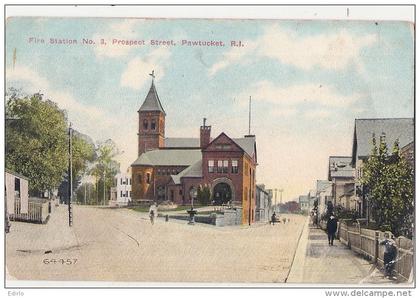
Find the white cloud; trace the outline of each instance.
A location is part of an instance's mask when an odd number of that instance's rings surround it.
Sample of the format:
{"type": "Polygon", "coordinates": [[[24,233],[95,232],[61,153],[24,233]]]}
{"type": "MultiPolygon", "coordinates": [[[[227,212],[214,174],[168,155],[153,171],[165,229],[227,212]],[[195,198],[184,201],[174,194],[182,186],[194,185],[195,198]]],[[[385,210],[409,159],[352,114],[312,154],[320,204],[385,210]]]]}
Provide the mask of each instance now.
{"type": "Polygon", "coordinates": [[[351,95],[345,95],[339,94],[335,88],[324,84],[313,83],[297,84],[285,87],[277,86],[272,82],[263,80],[249,87],[251,88],[242,93],[241,97],[245,99],[248,94],[252,94],[253,99],[268,102],[275,103],[284,106],[293,106],[304,103],[315,103],[322,106],[331,107],[349,107],[362,97],[360,93],[354,93],[351,95]]]}
{"type": "Polygon", "coordinates": [[[128,40],[141,40],[136,37],[140,34],[139,33],[138,29],[140,25],[145,23],[145,20],[139,19],[128,19],[109,25],[103,32],[99,32],[93,35],[92,39],[96,42],[94,49],[96,56],[100,58],[107,57],[114,58],[118,58],[127,55],[130,51],[134,49],[139,46],[131,46],[115,44],[111,43],[113,39],[128,40]],[[102,45],[98,42],[103,38],[107,44],[106,45],[102,45]]]}
{"type": "Polygon", "coordinates": [[[121,76],[120,84],[124,87],[128,87],[136,90],[140,90],[145,83],[150,81],[150,78],[146,74],[150,73],[153,69],[155,71],[156,79],[157,80],[161,79],[164,75],[165,71],[165,66],[171,54],[168,48],[160,47],[144,57],[136,57],[129,61],[126,68],[123,72],[121,76]]]}
{"type": "Polygon", "coordinates": [[[257,48],[257,42],[253,42],[249,41],[251,42],[247,42],[246,47],[233,47],[222,56],[222,59],[217,62],[210,68],[209,72],[210,76],[212,76],[220,70],[221,70],[227,67],[232,64],[244,62],[244,57],[248,54],[253,51],[257,48]]]}
{"type": "Polygon", "coordinates": [[[316,67],[335,70],[343,69],[353,62],[359,70],[363,69],[360,60],[361,49],[373,45],[376,40],[376,36],[371,34],[363,36],[355,35],[344,29],[335,33],[312,35],[303,37],[293,31],[286,30],[277,25],[266,27],[263,34],[258,39],[245,41],[245,47],[239,49],[233,48],[229,51],[217,62],[210,69],[208,74],[212,75],[234,63],[243,62],[244,59],[254,59],[257,57],[268,57],[277,60],[282,63],[292,65],[304,70],[309,70],[316,67]]]}
{"type": "Polygon", "coordinates": [[[14,82],[20,82],[25,84],[25,92],[30,93],[40,91],[45,97],[57,103],[60,108],[67,111],[69,120],[73,123],[74,128],[97,139],[104,138],[109,130],[117,124],[115,118],[108,114],[103,110],[98,107],[82,103],[74,98],[72,94],[66,91],[58,90],[52,86],[47,79],[41,76],[35,71],[27,67],[17,67],[13,69],[6,69],[6,80],[8,85],[14,82]]]}

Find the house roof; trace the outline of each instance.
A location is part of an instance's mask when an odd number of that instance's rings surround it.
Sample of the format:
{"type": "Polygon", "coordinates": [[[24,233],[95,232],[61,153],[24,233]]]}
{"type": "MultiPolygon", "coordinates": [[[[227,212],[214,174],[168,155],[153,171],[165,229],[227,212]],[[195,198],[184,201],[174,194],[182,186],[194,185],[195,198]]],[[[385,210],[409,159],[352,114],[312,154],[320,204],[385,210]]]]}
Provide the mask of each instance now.
{"type": "Polygon", "coordinates": [[[159,111],[165,114],[166,116],[166,114],[162,106],[154,84],[153,80],[152,83],[148,93],[144,101],[139,110],[140,111],[159,111]]]}
{"type": "Polygon", "coordinates": [[[329,166],[328,177],[330,181],[333,178],[350,178],[354,177],[354,171],[351,163],[352,157],[348,156],[330,156],[329,159],[329,166]]]}
{"type": "Polygon", "coordinates": [[[199,178],[203,176],[202,173],[202,159],[199,159],[193,164],[188,167],[176,175],[171,175],[171,177],[174,183],[176,184],[180,184],[180,179],[184,177],[195,177],[199,178]]]}
{"type": "Polygon", "coordinates": [[[8,169],[5,169],[5,172],[17,177],[22,178],[20,179],[28,180],[29,182],[29,178],[21,174],[20,174],[8,169]]]}
{"type": "Polygon", "coordinates": [[[164,144],[165,148],[191,148],[199,148],[200,146],[200,139],[198,138],[165,138],[164,140],[164,144]]]}
{"type": "Polygon", "coordinates": [[[256,140],[255,136],[246,136],[248,137],[240,138],[232,138],[232,140],[244,150],[249,156],[253,157],[255,154],[255,144],[256,140]]]}
{"type": "Polygon", "coordinates": [[[394,142],[398,139],[400,147],[401,148],[414,140],[414,118],[382,118],[380,119],[356,119],[355,122],[352,155],[352,164],[355,164],[356,160],[370,155],[372,147],[372,136],[375,135],[378,141],[379,137],[385,132],[388,149],[392,148],[394,142]]]}
{"type": "Polygon", "coordinates": [[[317,180],[317,193],[325,191],[328,187],[330,187],[332,183],[330,181],[326,180],[317,180]]]}
{"type": "MultiPolygon", "coordinates": [[[[165,148],[200,148],[200,138],[165,138],[164,141],[165,148]]],[[[242,138],[231,138],[237,145],[243,149],[246,153],[252,157],[255,153],[255,143],[256,139],[254,135],[242,138]]],[[[210,140],[213,141],[213,139],[210,140]]]]}
{"type": "Polygon", "coordinates": [[[159,149],[157,150],[149,151],[142,154],[133,162],[132,166],[139,165],[164,166],[189,166],[202,158],[201,151],[200,149],[175,149],[171,150],[159,149]]]}

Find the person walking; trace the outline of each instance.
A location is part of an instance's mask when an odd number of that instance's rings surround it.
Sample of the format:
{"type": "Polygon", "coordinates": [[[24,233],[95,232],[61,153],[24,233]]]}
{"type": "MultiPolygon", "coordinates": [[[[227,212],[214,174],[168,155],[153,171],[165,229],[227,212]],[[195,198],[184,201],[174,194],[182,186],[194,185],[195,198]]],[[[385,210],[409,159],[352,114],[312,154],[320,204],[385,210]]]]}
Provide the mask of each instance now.
{"type": "Polygon", "coordinates": [[[394,236],[389,237],[389,233],[384,233],[384,238],[379,244],[384,246],[384,255],[383,259],[384,261],[384,265],[385,277],[392,277],[393,274],[393,270],[395,266],[395,261],[397,253],[397,249],[396,244],[394,240],[394,236]]]}
{"type": "Polygon", "coordinates": [[[154,220],[156,215],[157,217],[157,210],[156,203],[154,203],[150,206],[149,211],[149,217],[152,225],[154,225],[154,220]]]}
{"type": "Polygon", "coordinates": [[[333,215],[335,214],[331,214],[328,219],[327,224],[328,241],[330,246],[333,246],[333,243],[336,231],[337,231],[337,218],[333,215]]]}

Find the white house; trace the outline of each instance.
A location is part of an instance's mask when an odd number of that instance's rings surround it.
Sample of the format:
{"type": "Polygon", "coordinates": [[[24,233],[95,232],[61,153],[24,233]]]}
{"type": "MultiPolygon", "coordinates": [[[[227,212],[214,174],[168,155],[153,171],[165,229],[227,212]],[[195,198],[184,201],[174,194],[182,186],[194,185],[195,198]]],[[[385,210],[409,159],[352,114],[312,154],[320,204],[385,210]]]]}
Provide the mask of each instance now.
{"type": "Polygon", "coordinates": [[[110,205],[115,206],[124,206],[128,205],[131,201],[132,183],[132,177],[130,172],[126,172],[128,173],[117,174],[114,179],[114,187],[111,188],[111,196],[110,205]]]}

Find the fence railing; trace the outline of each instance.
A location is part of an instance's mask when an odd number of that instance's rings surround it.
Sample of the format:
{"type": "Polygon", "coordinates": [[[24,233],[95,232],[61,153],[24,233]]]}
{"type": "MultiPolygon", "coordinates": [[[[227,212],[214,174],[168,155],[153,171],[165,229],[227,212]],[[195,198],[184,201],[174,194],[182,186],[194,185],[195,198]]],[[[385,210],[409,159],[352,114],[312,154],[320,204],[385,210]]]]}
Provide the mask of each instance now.
{"type": "MultiPolygon", "coordinates": [[[[384,254],[384,246],[379,244],[381,240],[385,238],[384,236],[385,232],[363,228],[358,224],[352,224],[348,221],[344,220],[339,222],[338,232],[338,236],[341,242],[357,253],[376,263],[382,267],[384,264],[383,256],[384,254]]],[[[404,237],[398,237],[396,240],[397,250],[398,252],[396,265],[394,270],[398,275],[406,280],[410,280],[410,275],[412,274],[414,258],[413,247],[413,241],[404,237]]],[[[392,235],[391,231],[386,233],[392,235]]]]}
{"type": "Polygon", "coordinates": [[[49,201],[44,199],[30,198],[28,204],[28,213],[21,213],[21,199],[17,198],[14,203],[14,213],[9,215],[9,219],[15,221],[22,221],[38,223],[45,223],[49,214],[49,201]]]}

